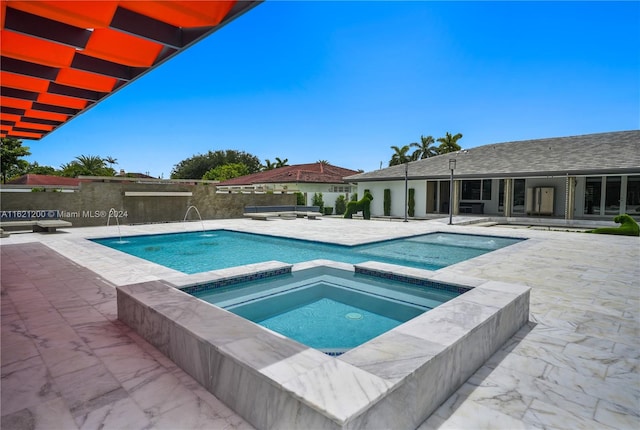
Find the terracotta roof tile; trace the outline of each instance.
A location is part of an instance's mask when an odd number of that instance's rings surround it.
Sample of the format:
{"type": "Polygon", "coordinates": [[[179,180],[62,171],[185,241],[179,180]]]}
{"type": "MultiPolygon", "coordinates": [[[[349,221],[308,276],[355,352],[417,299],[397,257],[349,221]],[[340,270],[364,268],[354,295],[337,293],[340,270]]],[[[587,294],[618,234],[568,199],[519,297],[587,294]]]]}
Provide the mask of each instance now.
{"type": "Polygon", "coordinates": [[[312,163],[310,164],[302,164],[282,167],[239,177],[218,183],[217,186],[240,185],[250,185],[270,183],[344,183],[344,177],[353,175],[359,173],[358,171],[321,163],[312,163]]]}
{"type": "Polygon", "coordinates": [[[16,185],[23,185],[44,186],[48,185],[53,186],[78,186],[82,182],[87,182],[88,180],[51,175],[29,174],[25,174],[11,181],[8,181],[7,184],[16,185]]]}

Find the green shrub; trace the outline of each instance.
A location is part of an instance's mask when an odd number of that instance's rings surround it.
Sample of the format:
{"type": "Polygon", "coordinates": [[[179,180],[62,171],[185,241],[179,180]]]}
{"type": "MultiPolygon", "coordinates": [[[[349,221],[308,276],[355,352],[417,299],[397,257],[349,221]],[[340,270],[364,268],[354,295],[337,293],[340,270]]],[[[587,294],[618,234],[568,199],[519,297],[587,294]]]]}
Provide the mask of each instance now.
{"type": "Polygon", "coordinates": [[[322,193],[314,193],[314,195],[312,201],[312,205],[314,206],[318,206],[321,213],[325,213],[323,211],[324,206],[323,197],[322,193]]]}
{"type": "Polygon", "coordinates": [[[413,217],[414,217],[415,213],[415,189],[411,188],[408,191],[408,216],[413,217]]]}
{"type": "Polygon", "coordinates": [[[362,199],[358,201],[352,201],[347,204],[347,208],[343,218],[351,219],[353,214],[359,211],[363,211],[363,217],[365,220],[369,220],[371,216],[370,207],[370,203],[373,199],[373,195],[367,190],[365,190],[364,195],[362,199]]]}
{"type": "Polygon", "coordinates": [[[617,227],[608,227],[598,228],[591,230],[585,231],[585,233],[609,234],[616,235],[640,236],[640,227],[636,221],[632,217],[627,214],[619,215],[614,218],[614,222],[621,224],[617,227]]]}
{"type": "Polygon", "coordinates": [[[345,213],[347,204],[346,199],[344,195],[339,195],[336,200],[335,203],[335,211],[336,215],[342,215],[345,213]]]}
{"type": "Polygon", "coordinates": [[[355,202],[358,201],[358,196],[357,192],[355,193],[353,193],[350,200],[351,201],[355,202]]]}
{"type": "Polygon", "coordinates": [[[302,206],[306,205],[304,194],[300,192],[297,192],[295,193],[296,197],[296,205],[302,206]]]}
{"type": "Polygon", "coordinates": [[[324,207],[323,215],[332,215],[333,213],[333,207],[324,207]]]}
{"type": "Polygon", "coordinates": [[[389,189],[384,189],[384,197],[383,206],[384,216],[390,216],[391,202],[391,190],[389,189]]]}

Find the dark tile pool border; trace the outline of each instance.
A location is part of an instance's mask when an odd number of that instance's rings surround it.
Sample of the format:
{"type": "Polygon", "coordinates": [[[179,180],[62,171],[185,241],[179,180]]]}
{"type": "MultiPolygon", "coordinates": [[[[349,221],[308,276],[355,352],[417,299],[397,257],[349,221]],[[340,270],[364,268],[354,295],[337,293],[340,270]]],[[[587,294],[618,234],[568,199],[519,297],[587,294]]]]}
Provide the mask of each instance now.
{"type": "MultiPolygon", "coordinates": [[[[407,284],[420,287],[426,287],[461,294],[471,290],[473,288],[445,283],[379,270],[354,265],[354,269],[356,274],[374,277],[378,278],[407,284]]],[[[225,287],[247,282],[267,279],[272,277],[291,274],[292,270],[292,266],[288,266],[280,268],[262,271],[254,273],[226,278],[218,280],[200,283],[178,288],[182,291],[189,294],[193,294],[225,287]]]]}
{"type": "MultiPolygon", "coordinates": [[[[473,288],[459,285],[448,284],[427,279],[416,278],[412,276],[402,275],[395,273],[363,267],[355,265],[354,268],[356,274],[393,281],[420,287],[432,288],[438,290],[448,291],[454,293],[463,294],[473,288]]],[[[266,270],[246,275],[235,276],[214,281],[206,282],[179,288],[182,291],[188,294],[194,294],[238,284],[248,282],[271,278],[275,276],[287,275],[291,274],[291,266],[276,269],[266,270]]]]}
{"type": "Polygon", "coordinates": [[[206,282],[195,285],[178,288],[182,291],[190,294],[226,287],[244,282],[254,281],[282,275],[290,274],[292,269],[293,268],[290,266],[268,270],[250,274],[231,277],[214,281],[206,282]]]}
{"type": "Polygon", "coordinates": [[[427,287],[462,294],[473,289],[468,287],[439,282],[426,279],[417,278],[405,275],[361,267],[356,265],[355,268],[355,273],[404,283],[422,287],[427,287]]]}

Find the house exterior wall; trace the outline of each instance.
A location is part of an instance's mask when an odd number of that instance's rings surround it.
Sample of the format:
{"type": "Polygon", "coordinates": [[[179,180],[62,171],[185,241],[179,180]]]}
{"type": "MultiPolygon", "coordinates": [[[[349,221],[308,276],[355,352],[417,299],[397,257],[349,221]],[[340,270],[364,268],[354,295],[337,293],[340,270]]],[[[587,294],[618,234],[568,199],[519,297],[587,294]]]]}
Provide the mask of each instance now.
{"type": "Polygon", "coordinates": [[[586,219],[604,217],[609,217],[615,213],[626,213],[640,220],[640,191],[636,185],[640,179],[640,175],[593,175],[591,176],[581,176],[575,178],[576,184],[575,215],[578,217],[586,219]],[[590,214],[588,209],[585,205],[585,195],[587,192],[587,179],[599,179],[602,185],[600,202],[598,202],[599,209],[590,214]],[[617,195],[618,190],[620,194],[615,196],[617,203],[618,210],[614,207],[607,207],[607,203],[610,199],[606,195],[614,190],[607,190],[606,183],[614,179],[618,180],[619,177],[619,189],[615,189],[617,195]]]}
{"type": "Polygon", "coordinates": [[[305,204],[310,206],[313,205],[313,197],[315,193],[322,193],[323,202],[325,207],[331,207],[335,209],[335,203],[338,196],[343,195],[348,202],[352,194],[349,192],[337,192],[331,191],[336,187],[346,188],[355,190],[355,187],[345,184],[330,184],[300,183],[297,188],[305,195],[305,204]]]}
{"type": "MultiPolygon", "coordinates": [[[[554,189],[554,196],[553,213],[552,217],[564,217],[565,213],[566,193],[566,177],[558,177],[556,178],[525,178],[525,187],[526,189],[538,187],[550,187],[554,189]]],[[[525,209],[527,206],[528,201],[525,201],[525,209]]]]}
{"type": "MultiPolygon", "coordinates": [[[[403,179],[402,181],[387,181],[358,183],[358,199],[362,198],[364,191],[368,189],[372,194],[374,198],[371,204],[371,212],[373,216],[384,216],[384,190],[388,188],[391,192],[391,205],[390,216],[395,217],[404,217],[405,213],[405,183],[403,179]]],[[[407,184],[408,189],[412,188],[415,189],[414,200],[415,198],[415,212],[414,217],[424,217],[426,214],[426,181],[422,180],[410,180],[407,184]]]]}
{"type": "MultiPolygon", "coordinates": [[[[602,178],[602,199],[601,209],[596,213],[588,214],[585,207],[586,176],[571,177],[567,176],[547,177],[509,178],[513,181],[524,180],[525,200],[511,215],[516,216],[527,216],[527,189],[539,187],[553,187],[553,215],[535,215],[533,216],[575,219],[597,219],[609,218],[613,215],[627,213],[640,219],[640,204],[635,196],[639,192],[630,185],[631,177],[635,181],[640,181],[640,175],[605,175],[592,178],[602,178]],[[608,177],[615,178],[620,178],[619,204],[611,208],[604,207],[606,189],[606,182],[608,177]],[[568,181],[575,181],[574,203],[567,206],[567,189],[568,181]],[[565,213],[567,209],[573,212],[569,214],[565,213]],[[627,203],[632,197],[635,201],[627,203]]],[[[371,207],[372,216],[379,217],[384,216],[384,190],[388,188],[391,192],[391,217],[404,217],[404,199],[405,185],[403,179],[393,181],[379,181],[359,182],[356,188],[360,199],[366,189],[370,190],[374,197],[371,207]]],[[[427,180],[408,180],[408,188],[415,188],[415,212],[414,217],[418,218],[437,213],[449,213],[442,210],[442,200],[439,200],[439,207],[433,212],[427,213],[427,180]]],[[[499,196],[500,178],[491,179],[491,200],[480,200],[458,199],[471,202],[484,202],[484,215],[504,216],[504,210],[499,205],[499,196]]],[[[475,180],[472,178],[454,179],[457,188],[465,180],[475,180]]],[[[436,190],[440,188],[440,183],[448,183],[448,180],[432,180],[438,183],[436,190]]],[[[460,191],[456,195],[461,196],[460,191]]]]}

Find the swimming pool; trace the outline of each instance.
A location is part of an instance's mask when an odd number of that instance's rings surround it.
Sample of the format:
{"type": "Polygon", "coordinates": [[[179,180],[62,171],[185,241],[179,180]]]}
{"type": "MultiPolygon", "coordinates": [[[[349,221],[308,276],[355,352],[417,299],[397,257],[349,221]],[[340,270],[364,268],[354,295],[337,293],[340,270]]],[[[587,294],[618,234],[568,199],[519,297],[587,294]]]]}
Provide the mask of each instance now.
{"type": "Polygon", "coordinates": [[[524,239],[445,233],[434,233],[354,246],[348,246],[225,230],[208,231],[136,236],[91,239],[97,243],[184,273],[190,274],[274,260],[292,264],[318,259],[325,259],[354,264],[371,260],[423,269],[436,270],[519,242],[524,239]]]}
{"type": "Polygon", "coordinates": [[[332,355],[339,355],[372,339],[427,311],[432,309],[460,295],[462,290],[442,284],[436,287],[389,280],[338,269],[322,267],[303,270],[265,280],[240,283],[232,286],[201,291],[196,287],[192,295],[229,311],[308,346],[332,355]]]}

